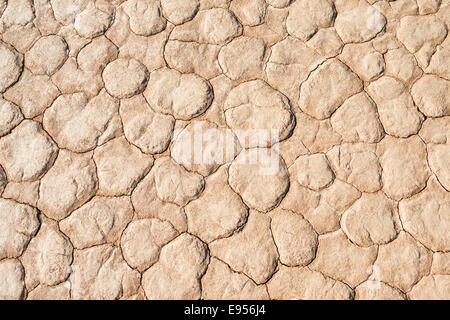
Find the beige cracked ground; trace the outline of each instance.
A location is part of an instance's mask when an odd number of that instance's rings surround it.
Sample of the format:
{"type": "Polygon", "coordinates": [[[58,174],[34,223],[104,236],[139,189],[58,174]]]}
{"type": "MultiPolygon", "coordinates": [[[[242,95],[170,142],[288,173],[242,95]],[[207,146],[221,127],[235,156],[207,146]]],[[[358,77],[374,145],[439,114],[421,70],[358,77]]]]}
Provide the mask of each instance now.
{"type": "Polygon", "coordinates": [[[111,0],[0,0],[0,299],[450,299],[450,0],[111,0]]]}

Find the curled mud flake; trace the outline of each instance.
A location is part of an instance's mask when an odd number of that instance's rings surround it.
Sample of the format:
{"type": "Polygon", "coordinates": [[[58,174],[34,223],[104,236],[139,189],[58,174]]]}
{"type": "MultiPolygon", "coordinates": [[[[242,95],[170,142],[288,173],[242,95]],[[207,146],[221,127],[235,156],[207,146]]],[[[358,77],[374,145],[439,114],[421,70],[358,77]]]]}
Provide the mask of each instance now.
{"type": "Polygon", "coordinates": [[[347,44],[344,48],[340,56],[341,59],[358,74],[361,79],[365,81],[371,81],[381,76],[384,72],[386,67],[384,58],[382,54],[375,50],[372,43],[369,42],[361,44],[347,44]]]}
{"type": "Polygon", "coordinates": [[[362,81],[343,63],[336,59],[332,59],[327,61],[316,69],[301,86],[298,103],[301,110],[319,120],[329,118],[333,113],[337,109],[350,97],[362,91],[363,86],[362,81]]]}
{"type": "Polygon", "coordinates": [[[23,64],[23,57],[15,49],[0,41],[0,89],[0,93],[4,92],[5,90],[17,81],[19,77],[22,72],[23,64]]]}
{"type": "Polygon", "coordinates": [[[182,25],[176,26],[170,35],[170,39],[190,42],[205,43],[217,45],[223,45],[229,42],[234,38],[238,36],[242,33],[242,27],[232,12],[228,10],[220,8],[216,8],[208,10],[200,11],[195,17],[194,19],[182,25]]]}
{"type": "Polygon", "coordinates": [[[62,95],[56,99],[52,106],[45,111],[43,121],[44,127],[57,143],[59,147],[68,149],[77,152],[84,152],[92,150],[97,146],[106,142],[118,134],[121,128],[120,118],[118,111],[119,107],[118,102],[104,90],[100,94],[89,101],[87,97],[84,93],[78,93],[70,95],[62,95]]]}
{"type": "Polygon", "coordinates": [[[232,130],[218,126],[208,121],[194,121],[187,126],[183,130],[178,132],[171,148],[171,157],[177,163],[183,166],[190,171],[194,171],[206,176],[212,174],[221,166],[234,160],[242,149],[236,136],[232,130]]]}
{"type": "Polygon", "coordinates": [[[227,263],[233,270],[243,273],[252,279],[257,284],[265,283],[269,279],[275,271],[277,264],[278,255],[277,250],[270,228],[270,218],[266,215],[256,211],[252,211],[244,228],[228,238],[216,240],[209,245],[212,255],[227,263]]]}
{"type": "Polygon", "coordinates": [[[370,274],[367,273],[367,269],[374,264],[377,254],[377,250],[375,246],[363,248],[351,243],[342,231],[338,231],[333,233],[319,236],[319,244],[315,258],[311,265],[311,269],[322,273],[332,278],[343,282],[353,287],[368,279],[370,274]],[[353,272],[347,272],[350,268],[353,272]]]}
{"type": "Polygon", "coordinates": [[[25,269],[25,282],[28,290],[35,288],[38,284],[52,286],[60,284],[66,281],[70,273],[70,266],[72,262],[72,258],[73,248],[70,242],[58,229],[57,223],[53,221],[43,222],[43,223],[37,235],[30,242],[26,250],[21,259],[25,269]]]}
{"type": "Polygon", "coordinates": [[[425,190],[411,198],[402,200],[399,205],[399,211],[404,229],[410,233],[416,239],[429,248],[435,251],[439,251],[448,252],[450,236],[447,231],[450,226],[450,218],[448,214],[450,207],[450,199],[449,192],[438,183],[434,177],[430,177],[425,190]]]}
{"type": "Polygon", "coordinates": [[[271,52],[266,69],[267,80],[270,85],[283,93],[294,103],[298,98],[298,94],[301,83],[306,80],[310,72],[325,60],[319,53],[299,40],[289,36],[271,47],[271,52]]]}
{"type": "Polygon", "coordinates": [[[142,95],[139,95],[129,99],[122,99],[120,103],[120,115],[122,120],[124,133],[127,140],[139,148],[142,152],[150,154],[156,154],[164,152],[167,149],[172,137],[175,121],[171,115],[166,115],[154,112],[150,107],[142,95]]]}
{"type": "Polygon", "coordinates": [[[165,114],[169,114],[178,119],[185,120],[189,120],[202,114],[208,109],[212,102],[213,98],[213,92],[211,84],[206,80],[194,74],[183,74],[177,71],[168,68],[164,68],[155,71],[150,74],[149,83],[144,95],[152,108],[156,111],[165,114]]]}
{"type": "Polygon", "coordinates": [[[355,288],[355,300],[406,300],[406,296],[403,292],[398,289],[391,286],[380,281],[376,283],[372,282],[372,280],[368,280],[355,288]]]}
{"type": "Polygon", "coordinates": [[[151,267],[143,274],[142,285],[145,291],[147,298],[152,300],[169,299],[199,299],[201,296],[201,284],[200,280],[207,268],[210,259],[209,254],[208,247],[197,238],[184,232],[174,240],[162,248],[158,262],[151,267]]]}
{"type": "Polygon", "coordinates": [[[97,181],[96,168],[92,158],[92,153],[79,154],[64,150],[60,150],[54,165],[41,180],[39,192],[38,208],[48,217],[56,220],[60,220],[66,217],[73,211],[91,199],[95,194],[97,187],[97,181]]]}
{"type": "Polygon", "coordinates": [[[264,20],[267,6],[264,0],[233,0],[230,6],[230,9],[245,26],[256,26],[264,23],[264,20]]]}
{"type": "Polygon", "coordinates": [[[421,112],[428,117],[435,117],[450,116],[450,81],[446,80],[434,75],[425,75],[415,82],[411,90],[411,94],[416,104],[421,112]]]}
{"type": "Polygon", "coordinates": [[[332,183],[335,177],[335,176],[325,155],[323,154],[315,154],[311,155],[303,155],[297,158],[291,167],[289,168],[290,176],[294,179],[300,184],[313,190],[318,191],[326,187],[332,183]]]}
{"type": "Polygon", "coordinates": [[[136,268],[140,271],[144,271],[158,261],[161,248],[175,238],[179,234],[170,223],[156,219],[143,219],[141,220],[133,221],[128,225],[121,238],[121,246],[123,255],[128,264],[134,268],[136,268]]]}
{"type": "Polygon", "coordinates": [[[271,228],[276,245],[280,256],[280,260],[283,264],[291,267],[308,265],[314,259],[318,243],[318,239],[317,234],[310,223],[300,215],[293,212],[277,208],[270,212],[271,218],[271,228]]]}
{"type": "Polygon", "coordinates": [[[39,180],[35,181],[23,182],[9,182],[6,185],[6,174],[3,179],[4,179],[5,187],[3,192],[2,197],[6,199],[10,199],[20,203],[35,207],[37,207],[37,204],[39,196],[39,188],[40,182],[39,180]]]}
{"type": "Polygon", "coordinates": [[[0,261],[0,300],[18,300],[24,298],[25,288],[24,280],[25,276],[24,269],[22,265],[18,260],[12,259],[7,259],[0,261]]]}
{"type": "Polygon", "coordinates": [[[18,203],[12,200],[0,199],[0,218],[2,222],[0,228],[2,236],[0,240],[0,259],[9,258],[15,258],[20,256],[23,252],[31,239],[36,233],[40,225],[38,218],[38,213],[36,209],[30,206],[18,203]]]}
{"type": "Polygon", "coordinates": [[[383,244],[388,243],[396,237],[400,224],[397,215],[395,203],[387,198],[383,193],[364,193],[361,198],[357,200],[344,214],[341,219],[341,225],[344,232],[352,242],[362,247],[367,247],[376,244],[383,244]]]}
{"type": "Polygon", "coordinates": [[[108,196],[116,196],[129,195],[139,182],[150,170],[154,162],[153,157],[142,153],[138,148],[132,145],[123,137],[119,137],[97,148],[94,152],[93,158],[96,164],[99,186],[98,194],[108,196]]]}
{"type": "Polygon", "coordinates": [[[66,282],[55,286],[50,286],[40,285],[38,286],[27,294],[27,300],[70,300],[70,289],[66,282]]]}
{"type": "Polygon", "coordinates": [[[261,80],[256,80],[244,83],[230,91],[223,107],[225,111],[225,119],[230,128],[235,132],[239,139],[241,145],[247,148],[260,147],[268,147],[289,137],[295,125],[295,117],[290,110],[290,104],[288,99],[279,92],[275,90],[261,80]]]}
{"type": "Polygon", "coordinates": [[[161,0],[161,4],[162,12],[165,18],[172,23],[176,25],[180,25],[193,19],[197,13],[200,7],[200,0],[161,0]]]}
{"type": "Polygon", "coordinates": [[[326,276],[319,272],[313,271],[306,267],[297,267],[293,268],[284,266],[282,265],[278,271],[267,284],[269,294],[272,299],[289,299],[298,300],[302,299],[309,300],[351,300],[353,297],[352,289],[347,285],[342,282],[326,276]]]}
{"type": "Polygon", "coordinates": [[[429,165],[431,169],[435,174],[441,185],[448,191],[450,191],[450,166],[448,166],[450,159],[450,145],[448,144],[434,145],[432,144],[428,146],[428,159],[429,165]]]}
{"type": "Polygon", "coordinates": [[[68,47],[66,41],[59,36],[53,35],[41,37],[25,55],[25,66],[33,73],[39,75],[45,75],[52,76],[64,63],[68,57],[68,47]]]}
{"type": "Polygon", "coordinates": [[[448,144],[450,141],[450,118],[448,115],[447,117],[437,118],[428,118],[423,122],[421,130],[419,132],[419,136],[428,144],[448,144]]]}
{"type": "Polygon", "coordinates": [[[386,132],[390,135],[397,137],[405,138],[417,133],[420,129],[424,117],[417,109],[407,87],[400,81],[390,77],[382,77],[368,86],[368,93],[377,105],[380,119],[386,132]]]}
{"type": "Polygon", "coordinates": [[[106,2],[104,1],[96,1],[101,5],[92,5],[88,7],[77,15],[75,19],[74,25],[75,29],[79,35],[85,38],[94,38],[102,34],[109,28],[113,21],[114,17],[114,7],[106,2]]]}
{"type": "Polygon", "coordinates": [[[221,68],[226,76],[233,80],[242,81],[251,80],[257,78],[263,78],[264,67],[267,57],[267,48],[263,41],[259,39],[247,37],[241,37],[234,40],[222,48],[219,54],[218,59],[221,68]]]}
{"type": "Polygon", "coordinates": [[[157,193],[161,200],[174,203],[180,206],[184,206],[194,199],[198,197],[203,190],[205,185],[204,178],[198,174],[189,172],[181,166],[176,163],[169,157],[166,157],[156,160],[154,168],[156,187],[157,193]]]}
{"type": "Polygon", "coordinates": [[[386,67],[385,74],[401,80],[407,83],[415,79],[420,76],[422,72],[420,68],[417,64],[415,57],[404,48],[397,48],[388,51],[384,56],[386,67]]]}
{"type": "MultiPolygon", "coordinates": [[[[362,194],[354,187],[340,180],[335,179],[332,185],[319,193],[309,193],[314,196],[311,206],[305,210],[301,199],[297,199],[296,206],[293,206],[296,212],[303,214],[306,219],[310,222],[318,234],[324,234],[336,231],[341,227],[340,225],[341,217],[345,210],[351,206],[362,194]],[[320,201],[318,199],[320,195],[320,201]]],[[[296,190],[301,195],[306,194],[305,189],[301,189],[297,186],[296,190]]],[[[291,202],[294,198],[295,192],[292,197],[288,194],[286,198],[290,198],[291,202]]],[[[282,203],[282,207],[287,204],[282,203]]]]}
{"type": "Polygon", "coordinates": [[[260,300],[270,299],[264,285],[256,285],[253,280],[241,273],[235,272],[226,264],[215,258],[211,258],[211,261],[205,274],[202,278],[202,298],[205,299],[215,300],[226,299],[237,300],[241,299],[260,300]]]}
{"type": "Polygon", "coordinates": [[[132,193],[131,198],[132,202],[137,218],[141,219],[144,218],[157,218],[161,220],[170,222],[179,233],[187,231],[187,221],[185,213],[182,207],[172,203],[164,202],[158,197],[156,186],[154,170],[151,170],[149,174],[143,179],[138,184],[132,193]]]}
{"type": "Polygon", "coordinates": [[[64,1],[54,0],[50,0],[50,4],[55,18],[59,22],[67,26],[73,26],[75,19],[79,13],[81,13],[84,9],[88,7],[90,2],[92,5],[92,0],[68,0],[64,1]]]}
{"type": "Polygon", "coordinates": [[[331,124],[336,131],[342,136],[345,142],[358,142],[375,143],[380,141],[384,135],[384,130],[379,118],[377,107],[371,98],[365,93],[359,93],[345,101],[342,105],[331,117],[331,124]]]}
{"type": "Polygon", "coordinates": [[[45,173],[52,165],[57,155],[57,147],[51,139],[45,132],[39,123],[31,120],[24,120],[21,124],[14,128],[10,134],[0,138],[0,163],[8,176],[9,180],[18,182],[23,181],[32,181],[37,180],[42,177],[45,173]]]}
{"type": "Polygon", "coordinates": [[[93,199],[78,209],[72,212],[70,216],[60,221],[59,225],[62,232],[68,236],[76,249],[81,249],[107,243],[117,243],[124,229],[131,220],[133,216],[133,209],[129,197],[94,197],[93,199]]]}
{"type": "Polygon", "coordinates": [[[346,43],[365,42],[373,38],[383,30],[387,22],[386,18],[376,7],[371,5],[364,0],[358,1],[349,1],[348,5],[341,10],[338,8],[338,14],[334,25],[337,32],[345,44],[346,43]]]}
{"type": "Polygon", "coordinates": [[[119,248],[108,244],[96,246],[82,250],[75,250],[74,255],[72,271],[70,279],[72,284],[72,288],[71,293],[72,299],[78,300],[83,299],[90,300],[112,300],[131,297],[137,293],[139,288],[141,275],[137,271],[128,266],[123,258],[119,248]]]}
{"type": "Polygon", "coordinates": [[[414,287],[408,295],[409,299],[414,300],[438,300],[442,299],[444,300],[448,298],[448,289],[450,286],[450,275],[428,275],[419,281],[414,287]]]}
{"type": "Polygon", "coordinates": [[[306,0],[298,0],[289,7],[289,16],[287,17],[286,24],[287,30],[289,34],[303,41],[307,41],[321,28],[330,27],[333,23],[334,19],[336,15],[336,11],[333,2],[329,0],[318,0],[313,2],[306,0]]]}
{"type": "Polygon", "coordinates": [[[164,48],[164,58],[170,68],[177,70],[183,73],[195,73],[204,78],[209,79],[213,78],[221,74],[222,72],[217,59],[221,46],[203,43],[177,41],[179,40],[168,40],[164,48]]]}
{"type": "Polygon", "coordinates": [[[450,251],[449,245],[450,137],[450,6],[439,0],[0,0],[0,299],[112,299],[127,300],[166,299],[445,299],[449,297],[450,251]]]}
{"type": "Polygon", "coordinates": [[[334,28],[330,27],[332,28],[321,29],[306,43],[313,48],[325,58],[329,58],[337,56],[341,51],[344,44],[334,28]]]}
{"type": "Polygon", "coordinates": [[[426,50],[428,46],[435,47],[443,41],[447,35],[447,29],[444,23],[439,20],[435,15],[428,15],[426,16],[406,16],[401,19],[397,31],[397,37],[411,53],[418,53],[422,50],[426,50]]]}
{"type": "Polygon", "coordinates": [[[382,168],[382,177],[383,191],[390,197],[396,200],[404,198],[408,198],[417,193],[425,187],[428,178],[430,174],[427,161],[427,154],[426,147],[420,138],[415,136],[405,139],[394,138],[387,135],[379,144],[376,152],[382,168]]]}
{"type": "Polygon", "coordinates": [[[185,208],[188,221],[188,228],[189,232],[198,236],[199,238],[208,243],[217,239],[227,237],[247,222],[248,210],[237,193],[235,193],[227,183],[228,175],[228,166],[223,166],[215,173],[210,176],[206,181],[205,189],[198,198],[190,202],[185,208]]]}
{"type": "Polygon", "coordinates": [[[228,181],[233,190],[238,193],[249,207],[265,213],[276,207],[284,197],[289,188],[289,174],[283,159],[279,155],[276,150],[261,148],[253,148],[241,152],[237,158],[231,164],[229,170],[229,177],[228,181]]]}
{"type": "Polygon", "coordinates": [[[35,75],[25,69],[19,81],[4,93],[5,98],[19,106],[25,118],[30,119],[40,115],[50,106],[60,93],[57,87],[54,85],[49,77],[45,75],[35,75]]]}
{"type": "Polygon", "coordinates": [[[102,72],[105,67],[111,62],[117,59],[118,55],[118,50],[117,46],[113,43],[106,37],[102,36],[94,39],[88,44],[81,49],[77,56],[77,62],[81,70],[88,72],[102,72]]]}
{"type": "Polygon", "coordinates": [[[103,72],[103,78],[106,90],[113,96],[117,98],[129,98],[143,92],[147,85],[149,76],[147,68],[140,62],[134,59],[127,59],[119,58],[106,66],[103,72]]]}
{"type": "Polygon", "coordinates": [[[359,190],[365,192],[376,192],[382,188],[382,167],[378,158],[375,152],[375,145],[370,145],[362,143],[356,144],[341,144],[343,145],[333,147],[327,154],[331,166],[337,177],[353,185],[359,190]]]}
{"type": "Polygon", "coordinates": [[[129,22],[131,30],[138,35],[145,36],[149,36],[153,35],[162,31],[166,28],[166,21],[162,14],[161,5],[160,0],[128,0],[124,5],[124,9],[125,13],[130,17],[129,22]]]}
{"type": "Polygon", "coordinates": [[[12,129],[16,127],[23,120],[23,116],[19,107],[15,104],[9,101],[0,98],[0,137],[10,133],[12,129]]]}
{"type": "Polygon", "coordinates": [[[424,276],[430,271],[432,255],[430,251],[416,241],[407,233],[401,232],[395,240],[385,245],[379,247],[378,255],[375,267],[379,270],[378,274],[379,280],[403,291],[407,292],[424,276]],[[398,272],[398,270],[403,270],[403,272],[398,272]]]}

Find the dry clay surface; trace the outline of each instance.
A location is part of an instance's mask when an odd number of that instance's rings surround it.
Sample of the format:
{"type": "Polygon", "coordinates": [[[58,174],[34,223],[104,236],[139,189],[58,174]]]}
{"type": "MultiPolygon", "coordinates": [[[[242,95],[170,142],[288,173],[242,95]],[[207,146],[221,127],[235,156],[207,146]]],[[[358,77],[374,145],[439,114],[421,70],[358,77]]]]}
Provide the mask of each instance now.
{"type": "Polygon", "coordinates": [[[450,0],[33,0],[0,0],[0,299],[450,299],[450,0]]]}

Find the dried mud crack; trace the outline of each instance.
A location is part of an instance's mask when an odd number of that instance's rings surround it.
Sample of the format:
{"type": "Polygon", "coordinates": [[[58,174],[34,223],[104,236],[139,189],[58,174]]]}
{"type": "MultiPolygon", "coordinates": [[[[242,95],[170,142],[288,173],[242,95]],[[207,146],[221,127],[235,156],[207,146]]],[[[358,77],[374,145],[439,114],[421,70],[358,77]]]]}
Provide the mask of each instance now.
{"type": "Polygon", "coordinates": [[[0,299],[446,299],[450,299],[450,35],[450,0],[0,0],[0,299]]]}

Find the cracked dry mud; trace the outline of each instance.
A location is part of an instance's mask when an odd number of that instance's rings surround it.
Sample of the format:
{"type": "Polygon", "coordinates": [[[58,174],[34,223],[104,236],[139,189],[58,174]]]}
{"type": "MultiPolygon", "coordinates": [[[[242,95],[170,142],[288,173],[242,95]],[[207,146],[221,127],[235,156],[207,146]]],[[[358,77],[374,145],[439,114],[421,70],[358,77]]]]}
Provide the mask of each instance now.
{"type": "Polygon", "coordinates": [[[0,0],[0,299],[450,299],[450,35],[450,0],[0,0]],[[250,161],[267,152],[269,163],[250,161]]]}

